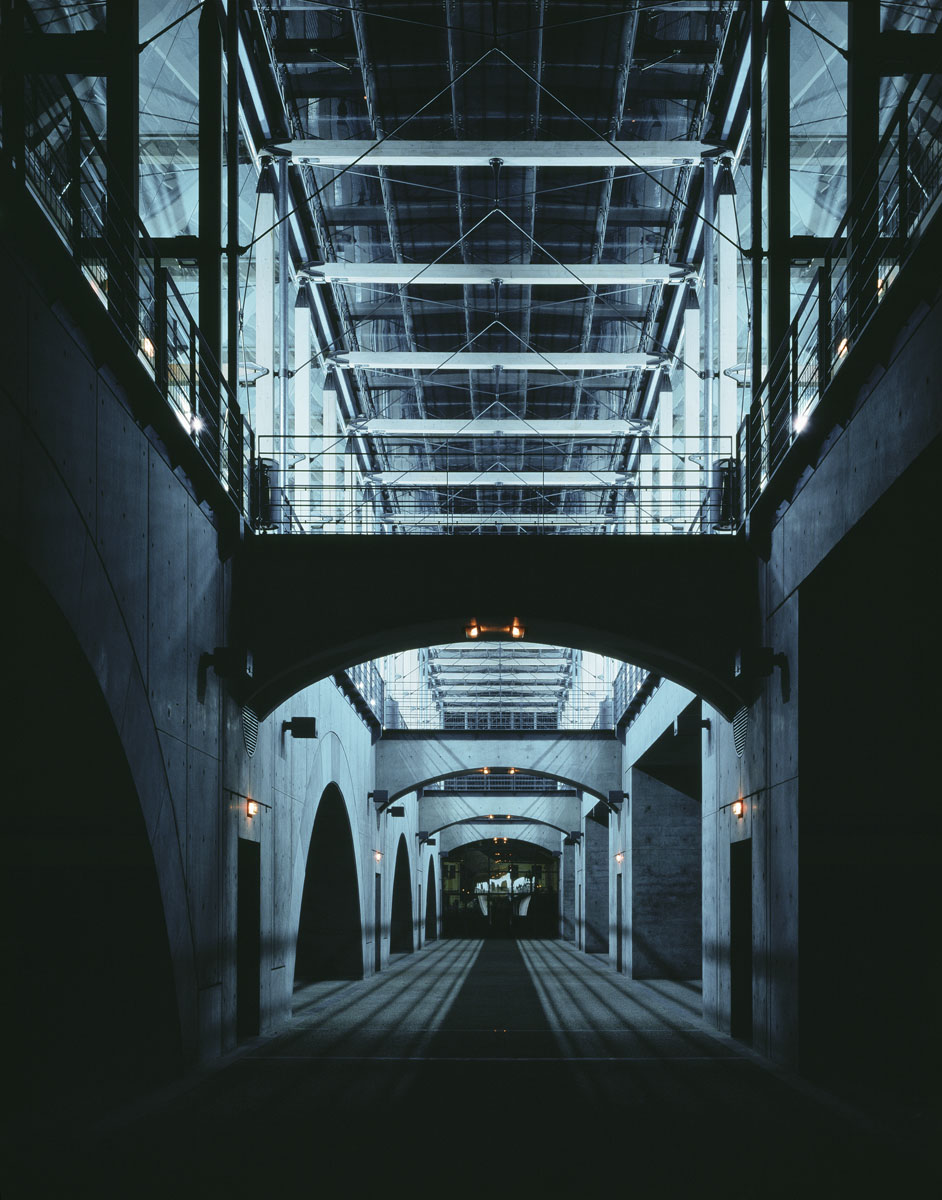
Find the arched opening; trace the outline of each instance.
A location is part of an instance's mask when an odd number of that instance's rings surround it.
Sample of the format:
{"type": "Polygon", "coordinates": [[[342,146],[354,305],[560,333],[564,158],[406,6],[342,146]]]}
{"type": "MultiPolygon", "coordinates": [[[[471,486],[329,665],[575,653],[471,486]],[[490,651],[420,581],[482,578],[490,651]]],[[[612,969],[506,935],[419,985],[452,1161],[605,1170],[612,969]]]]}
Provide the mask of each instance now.
{"type": "Polygon", "coordinates": [[[405,837],[401,835],[397,850],[393,887],[390,929],[390,954],[411,953],[413,949],[413,921],[409,858],[405,837]]]}
{"type": "Polygon", "coordinates": [[[467,843],[451,850],[443,860],[443,937],[475,937],[554,938],[558,936],[559,914],[558,888],[559,878],[558,859],[552,852],[531,842],[500,836],[467,843]]]}
{"type": "Polygon", "coordinates": [[[65,618],[37,579],[18,563],[5,588],[10,636],[4,653],[3,726],[6,737],[3,894],[4,1027],[9,1036],[4,1066],[7,1089],[38,1129],[75,1111],[91,1117],[178,1075],[184,1066],[173,969],[157,872],[139,800],[124,749],[99,683],[65,618]]]}
{"type": "Polygon", "coordinates": [[[331,784],[325,789],[317,809],[308,852],[299,923],[295,967],[295,988],[317,981],[337,979],[360,979],[363,975],[362,929],[354,843],[343,797],[336,785],[331,784]]]}
{"type": "Polygon", "coordinates": [[[437,939],[437,902],[434,866],[433,860],[430,859],[428,867],[425,912],[425,942],[429,943],[437,939]]]}

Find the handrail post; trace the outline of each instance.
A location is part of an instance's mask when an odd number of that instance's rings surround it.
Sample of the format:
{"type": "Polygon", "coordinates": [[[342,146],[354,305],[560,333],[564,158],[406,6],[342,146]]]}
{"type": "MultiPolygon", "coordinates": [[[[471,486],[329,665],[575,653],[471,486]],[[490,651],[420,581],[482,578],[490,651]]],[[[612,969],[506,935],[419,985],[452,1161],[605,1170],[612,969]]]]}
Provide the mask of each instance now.
{"type": "Polygon", "coordinates": [[[81,107],[77,97],[73,95],[70,101],[70,119],[68,145],[69,187],[70,241],[73,255],[79,263],[83,261],[82,244],[82,192],[81,173],[82,165],[81,142],[81,107]]]}
{"type": "Polygon", "coordinates": [[[799,397],[799,377],[800,373],[798,329],[797,319],[792,321],[789,334],[790,344],[790,401],[787,427],[784,439],[784,449],[788,448],[794,439],[795,433],[795,420],[798,411],[799,397]]]}
{"type": "Polygon", "coordinates": [[[830,381],[831,309],[831,260],[828,254],[819,268],[817,275],[818,304],[817,337],[817,358],[818,398],[822,396],[830,381]]]}
{"type": "Polygon", "coordinates": [[[155,259],[154,272],[155,369],[155,382],[162,396],[167,400],[169,391],[169,339],[167,269],[161,265],[159,259],[155,259]]]}
{"type": "Polygon", "coordinates": [[[898,210],[897,235],[900,241],[900,250],[909,232],[909,191],[908,180],[909,158],[909,107],[905,95],[900,103],[899,120],[898,149],[898,210]]]}

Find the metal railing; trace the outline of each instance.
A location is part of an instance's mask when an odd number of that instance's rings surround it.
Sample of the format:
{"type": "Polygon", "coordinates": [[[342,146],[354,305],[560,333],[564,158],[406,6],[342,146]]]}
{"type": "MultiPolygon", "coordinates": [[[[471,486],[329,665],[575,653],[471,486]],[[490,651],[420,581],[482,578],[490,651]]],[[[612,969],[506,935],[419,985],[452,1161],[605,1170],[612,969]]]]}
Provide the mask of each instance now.
{"type": "Polygon", "coordinates": [[[386,685],[382,675],[374,662],[368,661],[348,668],[343,672],[381,725],[385,727],[396,727],[386,726],[387,700],[386,685]]]}
{"type": "Polygon", "coordinates": [[[73,91],[63,77],[31,73],[23,78],[21,126],[10,138],[11,108],[4,115],[3,159],[8,186],[18,181],[39,207],[82,272],[96,301],[107,311],[118,332],[150,376],[196,452],[211,469],[222,492],[243,515],[247,515],[252,433],[241,413],[236,398],[188,307],[128,200],[121,197],[100,140],[73,91]]]}
{"type": "Polygon", "coordinates": [[[730,438],[644,437],[637,448],[639,467],[631,472],[618,468],[611,439],[581,439],[575,456],[559,438],[435,438],[433,447],[414,437],[384,437],[376,459],[384,464],[382,470],[364,466],[347,437],[313,435],[304,437],[259,436],[253,470],[253,520],[256,528],[272,533],[339,534],[391,534],[492,533],[515,529],[525,532],[697,534],[734,531],[737,526],[738,475],[730,438]]]}
{"type": "Polygon", "coordinates": [[[468,792],[487,794],[514,795],[553,792],[572,793],[575,789],[566,783],[543,776],[516,771],[512,773],[505,769],[500,771],[492,769],[487,775],[480,771],[449,777],[427,785],[424,790],[458,794],[468,792]]]}
{"type": "Polygon", "coordinates": [[[874,185],[845,215],[790,325],[788,335],[776,351],[738,435],[738,456],[743,465],[738,509],[744,516],[751,510],[808,421],[811,413],[866,329],[939,208],[942,195],[942,143],[938,138],[939,102],[927,85],[934,77],[923,76],[911,81],[881,141],[874,185]]]}

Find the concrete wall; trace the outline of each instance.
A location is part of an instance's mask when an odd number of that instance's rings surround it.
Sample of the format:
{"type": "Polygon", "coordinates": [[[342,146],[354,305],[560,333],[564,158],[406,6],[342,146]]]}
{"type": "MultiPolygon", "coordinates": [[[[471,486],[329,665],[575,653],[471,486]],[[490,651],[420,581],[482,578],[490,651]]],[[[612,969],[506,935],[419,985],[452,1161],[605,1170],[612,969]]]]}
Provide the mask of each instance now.
{"type": "Polygon", "coordinates": [[[902,829],[891,809],[895,795],[919,796],[936,786],[937,769],[929,749],[938,718],[939,623],[929,611],[942,413],[937,384],[942,368],[942,309],[937,295],[931,304],[922,303],[860,392],[848,425],[837,427],[773,524],[768,560],[759,564],[763,643],[783,658],[749,707],[744,755],[737,757],[731,726],[713,714],[712,729],[704,733],[703,802],[704,1015],[720,1029],[730,1029],[730,845],[752,839],[753,1045],[762,1053],[823,1078],[891,1075],[901,1062],[912,1064],[934,1039],[927,1010],[929,966],[910,916],[933,907],[925,864],[939,862],[938,810],[919,807],[918,831],[902,829]],[[895,945],[902,930],[904,947],[893,968],[877,947],[895,945]],[[900,1056],[899,1029],[905,1029],[917,1057],[900,1056]],[[746,804],[742,821],[732,815],[731,803],[742,796],[746,804]]]}
{"type": "Polygon", "coordinates": [[[629,800],[626,822],[625,896],[624,901],[630,935],[626,971],[634,978],[697,979],[700,975],[701,942],[700,895],[700,802],[634,766],[630,773],[629,800]]]}
{"type": "Polygon", "coordinates": [[[600,954],[609,952],[609,902],[610,880],[609,841],[607,821],[589,815],[583,823],[583,869],[585,922],[583,947],[587,953],[600,954]]]}
{"type": "MultiPolygon", "coordinates": [[[[236,1042],[238,863],[239,839],[260,844],[260,1023],[263,1030],[276,1027],[290,1011],[296,938],[308,850],[318,804],[329,783],[342,793],[353,837],[363,931],[363,970],[373,970],[373,850],[381,851],[387,935],[395,836],[404,831],[410,851],[413,905],[426,878],[430,851],[417,852],[415,803],[404,822],[379,817],[366,795],[375,786],[370,732],[331,681],[312,685],[272,713],[258,728],[257,749],[250,757],[243,734],[242,713],[204,657],[226,641],[231,572],[219,555],[216,521],[154,435],[134,421],[119,373],[126,365],[97,362],[75,322],[10,255],[0,263],[8,293],[20,296],[13,318],[1,327],[2,349],[11,368],[0,381],[0,402],[6,440],[4,555],[11,570],[29,573],[54,603],[94,678],[126,761],[153,859],[169,950],[184,1062],[210,1058],[230,1049],[236,1042]],[[281,728],[294,715],[317,717],[317,740],[296,740],[281,728]],[[262,805],[257,816],[246,813],[249,797],[262,805]]],[[[38,623],[23,634],[42,641],[45,630],[38,623]]],[[[22,901],[14,919],[30,920],[22,901]]]]}

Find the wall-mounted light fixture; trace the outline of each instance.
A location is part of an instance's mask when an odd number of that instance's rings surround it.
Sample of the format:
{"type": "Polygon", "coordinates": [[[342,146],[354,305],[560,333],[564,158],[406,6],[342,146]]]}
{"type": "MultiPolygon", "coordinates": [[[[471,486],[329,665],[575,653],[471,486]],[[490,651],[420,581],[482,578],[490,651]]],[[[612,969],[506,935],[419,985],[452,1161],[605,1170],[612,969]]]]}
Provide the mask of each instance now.
{"type": "Polygon", "coordinates": [[[378,850],[374,850],[373,853],[374,860],[378,863],[381,862],[383,855],[382,851],[378,850]]]}
{"type": "Polygon", "coordinates": [[[316,717],[292,717],[290,721],[283,721],[282,728],[283,733],[288,731],[295,739],[313,739],[317,737],[316,726],[316,717]]]}
{"type": "Polygon", "coordinates": [[[386,810],[387,816],[395,818],[401,818],[405,816],[405,810],[404,806],[391,806],[386,810]]]}
{"type": "Polygon", "coordinates": [[[381,811],[388,806],[388,790],[378,789],[367,793],[368,800],[372,800],[377,809],[381,811]]]}
{"type": "Polygon", "coordinates": [[[272,806],[247,796],[245,796],[246,808],[246,816],[250,819],[258,815],[262,809],[270,811],[272,806]]]}
{"type": "Polygon", "coordinates": [[[489,775],[490,773],[490,768],[488,767],[483,767],[481,773],[485,775],[489,775]]]}
{"type": "Polygon", "coordinates": [[[744,819],[745,809],[745,804],[742,799],[738,799],[731,804],[733,814],[740,820],[744,819]]]}
{"type": "Polygon", "coordinates": [[[624,851],[618,851],[614,857],[616,862],[620,864],[624,862],[625,856],[624,851]]]}
{"type": "Polygon", "coordinates": [[[472,640],[522,640],[525,636],[525,627],[518,618],[514,617],[510,623],[484,623],[472,618],[465,627],[465,637],[472,640]]]}

